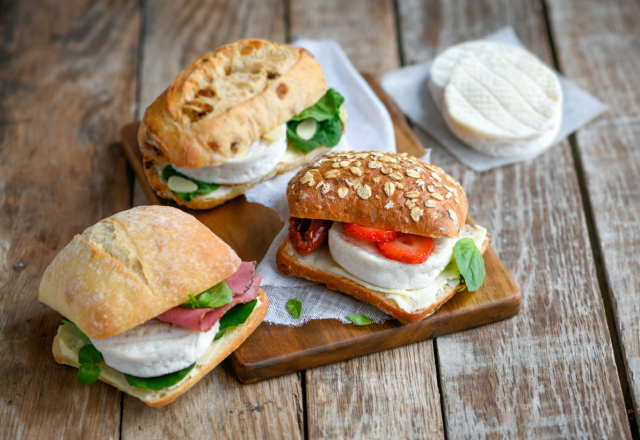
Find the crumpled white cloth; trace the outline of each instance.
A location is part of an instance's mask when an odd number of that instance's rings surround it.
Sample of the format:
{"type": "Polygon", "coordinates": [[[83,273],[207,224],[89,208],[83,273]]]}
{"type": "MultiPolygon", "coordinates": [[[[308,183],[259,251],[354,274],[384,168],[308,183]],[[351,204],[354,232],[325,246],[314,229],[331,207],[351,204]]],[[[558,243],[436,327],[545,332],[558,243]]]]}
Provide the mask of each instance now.
{"type": "MultiPolygon", "coordinates": [[[[411,120],[432,136],[463,164],[476,171],[485,171],[498,167],[535,158],[605,111],[607,106],[553,69],[558,77],[563,93],[563,110],[561,126],[556,137],[546,150],[531,155],[512,157],[493,157],[485,155],[462,143],[448,128],[427,87],[429,72],[432,61],[395,70],[384,75],[381,79],[381,85],[385,91],[411,120]]],[[[506,27],[486,37],[484,39],[522,47],[526,49],[511,27],[506,27]]]]}
{"type": "MultiPolygon", "coordinates": [[[[359,151],[374,150],[392,152],[396,151],[395,138],[393,124],[386,108],[352,65],[341,47],[332,41],[299,40],[292,44],[305,48],[311,52],[319,62],[326,74],[328,86],[335,89],[346,98],[344,105],[348,113],[347,130],[339,145],[334,147],[334,151],[354,150],[359,151]]],[[[374,323],[391,318],[373,306],[361,302],[345,294],[330,290],[324,286],[304,279],[280,275],[275,264],[275,253],[287,234],[288,222],[272,244],[266,256],[258,266],[257,272],[264,277],[260,285],[269,297],[270,305],[265,321],[271,323],[298,326],[315,319],[335,319],[348,324],[347,314],[364,314],[370,317],[374,323]],[[300,319],[295,318],[287,311],[286,304],[288,300],[297,297],[302,303],[302,311],[300,319]]],[[[289,215],[285,192],[287,183],[297,171],[296,170],[269,180],[246,193],[247,200],[254,203],[259,203],[275,210],[283,221],[287,220],[289,215]]]]}

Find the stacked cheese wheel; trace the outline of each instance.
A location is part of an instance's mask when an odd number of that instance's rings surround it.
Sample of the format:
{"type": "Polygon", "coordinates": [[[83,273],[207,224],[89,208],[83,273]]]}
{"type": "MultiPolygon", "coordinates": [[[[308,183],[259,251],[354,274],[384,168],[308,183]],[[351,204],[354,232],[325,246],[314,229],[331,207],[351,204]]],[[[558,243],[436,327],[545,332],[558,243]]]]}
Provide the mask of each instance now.
{"type": "Polygon", "coordinates": [[[529,155],[536,153],[548,147],[558,133],[562,116],[562,91],[556,75],[532,54],[515,46],[486,41],[472,41],[452,47],[436,58],[430,70],[429,88],[450,130],[467,145],[487,155],[503,157],[529,155]]]}

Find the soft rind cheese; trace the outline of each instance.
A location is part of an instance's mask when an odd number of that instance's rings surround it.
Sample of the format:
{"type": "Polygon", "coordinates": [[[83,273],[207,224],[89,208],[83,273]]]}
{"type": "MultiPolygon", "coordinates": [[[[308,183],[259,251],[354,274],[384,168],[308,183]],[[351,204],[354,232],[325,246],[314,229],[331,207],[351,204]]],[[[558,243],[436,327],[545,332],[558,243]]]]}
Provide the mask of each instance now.
{"type": "MultiPolygon", "coordinates": [[[[417,289],[386,288],[368,282],[359,278],[346,270],[337,263],[332,256],[328,246],[323,246],[319,249],[305,256],[295,251],[289,242],[287,251],[304,265],[318,269],[324,272],[338,275],[349,279],[370,290],[378,292],[386,298],[392,300],[403,310],[410,313],[426,308],[434,304],[439,294],[444,292],[447,286],[456,287],[460,281],[460,274],[455,264],[447,264],[433,280],[427,286],[417,289]]],[[[472,238],[477,247],[481,248],[487,234],[486,229],[479,226],[472,227],[467,225],[460,232],[459,238],[472,238]]]]}
{"type": "Polygon", "coordinates": [[[201,332],[173,324],[152,319],[125,332],[106,339],[96,340],[91,340],[94,345],[103,356],[105,363],[116,370],[139,377],[154,377],[174,372],[179,371],[195,363],[205,353],[212,343],[220,325],[219,321],[207,332],[201,332]]]}
{"type": "Polygon", "coordinates": [[[520,156],[534,154],[548,147],[558,133],[562,117],[562,91],[556,75],[533,55],[517,47],[494,42],[476,41],[452,47],[435,60],[430,75],[429,88],[443,114],[445,121],[452,132],[466,144],[483,153],[494,156],[520,156]]]}
{"type": "Polygon", "coordinates": [[[279,139],[270,142],[262,138],[255,140],[242,155],[229,158],[226,162],[214,167],[188,168],[176,168],[176,170],[186,176],[204,183],[221,184],[240,184],[250,182],[266,175],[282,160],[287,150],[286,123],[281,126],[279,139]]]}

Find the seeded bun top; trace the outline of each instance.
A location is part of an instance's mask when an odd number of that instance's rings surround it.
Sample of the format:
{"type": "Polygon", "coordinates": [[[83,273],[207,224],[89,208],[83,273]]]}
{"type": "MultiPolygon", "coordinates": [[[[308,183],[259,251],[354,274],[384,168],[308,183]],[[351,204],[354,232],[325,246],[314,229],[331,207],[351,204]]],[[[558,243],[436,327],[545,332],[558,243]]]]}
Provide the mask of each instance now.
{"type": "Polygon", "coordinates": [[[403,154],[371,151],[362,153],[358,152],[329,153],[304,166],[290,182],[287,191],[287,195],[290,213],[293,217],[331,220],[432,237],[457,237],[461,226],[465,224],[468,202],[461,185],[439,168],[403,154]]]}
{"type": "Polygon", "coordinates": [[[327,90],[324,72],[311,53],[303,49],[259,39],[244,39],[221,47],[200,57],[179,74],[171,86],[165,90],[145,112],[138,134],[139,143],[142,153],[157,162],[170,163],[180,168],[195,168],[220,165],[232,157],[244,154],[252,142],[317,102],[327,90]]]}

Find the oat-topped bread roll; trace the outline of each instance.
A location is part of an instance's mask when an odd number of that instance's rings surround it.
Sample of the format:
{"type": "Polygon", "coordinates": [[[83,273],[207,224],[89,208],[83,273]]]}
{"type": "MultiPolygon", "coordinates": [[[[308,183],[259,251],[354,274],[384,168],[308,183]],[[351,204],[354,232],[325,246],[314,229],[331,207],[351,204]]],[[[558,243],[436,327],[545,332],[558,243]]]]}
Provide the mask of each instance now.
{"type": "Polygon", "coordinates": [[[333,89],[327,90],[324,72],[313,56],[304,49],[258,39],[243,39],[201,56],[178,76],[171,86],[164,91],[146,111],[139,129],[138,138],[149,183],[159,195],[195,209],[209,209],[240,195],[261,182],[295,168],[337,145],[346,126],[346,113],[342,107],[344,99],[333,89]]]}
{"type": "Polygon", "coordinates": [[[287,196],[291,216],[288,236],[277,251],[276,262],[281,273],[313,280],[372,304],[406,324],[415,323],[432,314],[465,285],[472,291],[479,288],[484,278],[484,266],[482,255],[489,245],[490,237],[484,227],[465,225],[468,207],[467,199],[461,185],[440,168],[404,154],[372,152],[328,153],[307,165],[288,183],[287,196]]]}
{"type": "Polygon", "coordinates": [[[232,249],[192,216],[174,208],[157,206],[146,206],[125,211],[103,220],[75,237],[58,255],[45,271],[39,290],[39,300],[64,316],[53,345],[54,358],[60,363],[79,367],[78,381],[88,384],[100,379],[152,406],[161,406],[170,402],[185,392],[238,347],[254,331],[266,314],[269,300],[259,286],[262,277],[255,274],[255,262],[242,262],[232,249]]]}

